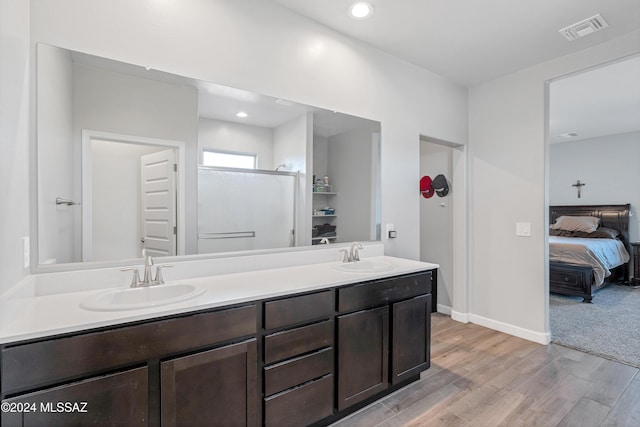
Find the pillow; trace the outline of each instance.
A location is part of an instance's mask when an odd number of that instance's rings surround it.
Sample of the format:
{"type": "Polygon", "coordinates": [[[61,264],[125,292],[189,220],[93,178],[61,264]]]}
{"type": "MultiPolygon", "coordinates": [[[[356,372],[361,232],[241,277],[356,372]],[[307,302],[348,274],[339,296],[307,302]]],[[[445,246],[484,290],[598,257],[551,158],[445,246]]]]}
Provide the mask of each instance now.
{"type": "Polygon", "coordinates": [[[549,235],[551,236],[570,237],[574,237],[574,233],[575,232],[558,229],[549,228],[549,235]]]}
{"type": "Polygon", "coordinates": [[[597,228],[600,221],[600,218],[589,216],[561,216],[556,220],[555,224],[551,225],[551,229],[558,229],[568,231],[583,231],[589,233],[596,231],[597,228]]]}
{"type": "Polygon", "coordinates": [[[614,229],[603,227],[598,227],[596,231],[590,233],[579,231],[572,232],[573,237],[596,238],[603,238],[616,239],[620,236],[620,232],[614,229]]]}

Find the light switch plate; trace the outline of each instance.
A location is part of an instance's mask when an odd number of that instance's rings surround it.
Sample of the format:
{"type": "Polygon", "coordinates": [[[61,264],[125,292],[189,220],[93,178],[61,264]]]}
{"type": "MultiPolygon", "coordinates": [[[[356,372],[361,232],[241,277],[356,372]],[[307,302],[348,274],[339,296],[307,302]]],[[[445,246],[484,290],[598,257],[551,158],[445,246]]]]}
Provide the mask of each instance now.
{"type": "Polygon", "coordinates": [[[527,222],[523,222],[521,223],[516,223],[516,236],[529,237],[531,237],[531,223],[527,222]]]}
{"type": "Polygon", "coordinates": [[[394,224],[390,223],[389,223],[387,224],[386,225],[386,233],[387,239],[395,238],[396,237],[395,228],[394,224]]]}

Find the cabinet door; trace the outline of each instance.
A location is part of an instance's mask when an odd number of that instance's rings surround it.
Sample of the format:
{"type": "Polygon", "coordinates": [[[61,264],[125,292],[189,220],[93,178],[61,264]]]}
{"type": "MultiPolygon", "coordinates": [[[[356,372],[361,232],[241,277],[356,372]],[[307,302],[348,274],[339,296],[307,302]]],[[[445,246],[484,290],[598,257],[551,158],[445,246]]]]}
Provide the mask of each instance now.
{"type": "Polygon", "coordinates": [[[122,425],[135,426],[148,426],[148,372],[146,367],[82,381],[9,399],[3,401],[3,409],[0,425],[7,426],[118,426],[122,425]],[[11,412],[11,408],[18,409],[22,408],[22,412],[11,412]],[[5,405],[9,411],[4,411],[5,405]]]}
{"type": "Polygon", "coordinates": [[[341,410],[380,392],[388,387],[389,306],[338,316],[338,409],[341,410]]]}
{"type": "Polygon", "coordinates": [[[258,424],[257,364],[256,339],[243,342],[167,361],[161,363],[161,413],[163,426],[253,426],[258,424]]]}
{"type": "Polygon", "coordinates": [[[418,374],[430,367],[430,331],[431,309],[431,295],[425,295],[393,304],[392,309],[392,340],[391,355],[392,385],[418,374]]]}

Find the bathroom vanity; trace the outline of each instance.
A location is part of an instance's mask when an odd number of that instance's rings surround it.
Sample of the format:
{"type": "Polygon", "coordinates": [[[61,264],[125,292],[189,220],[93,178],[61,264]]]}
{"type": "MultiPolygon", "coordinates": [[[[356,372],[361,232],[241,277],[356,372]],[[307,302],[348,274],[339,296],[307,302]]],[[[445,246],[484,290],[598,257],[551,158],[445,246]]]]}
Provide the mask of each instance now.
{"type": "Polygon", "coordinates": [[[2,425],[108,425],[112,423],[131,425],[264,425],[268,426],[328,424],[419,378],[419,373],[429,367],[431,295],[432,283],[436,270],[415,262],[409,270],[401,268],[383,277],[342,273],[339,281],[298,292],[291,291],[249,300],[203,308],[199,304],[180,313],[151,315],[147,319],[67,332],[4,343],[1,348],[1,367],[2,425]]]}

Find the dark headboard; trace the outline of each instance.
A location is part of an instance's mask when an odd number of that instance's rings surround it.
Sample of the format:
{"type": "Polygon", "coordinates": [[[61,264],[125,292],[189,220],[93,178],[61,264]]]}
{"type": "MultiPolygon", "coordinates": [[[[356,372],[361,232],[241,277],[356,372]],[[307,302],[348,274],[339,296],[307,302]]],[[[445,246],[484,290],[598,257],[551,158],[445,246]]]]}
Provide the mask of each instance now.
{"type": "Polygon", "coordinates": [[[629,233],[629,225],[630,203],[623,205],[581,205],[559,206],[549,206],[549,224],[554,224],[557,218],[561,216],[592,216],[600,218],[600,226],[619,230],[622,234],[622,241],[630,254],[629,233]]]}

